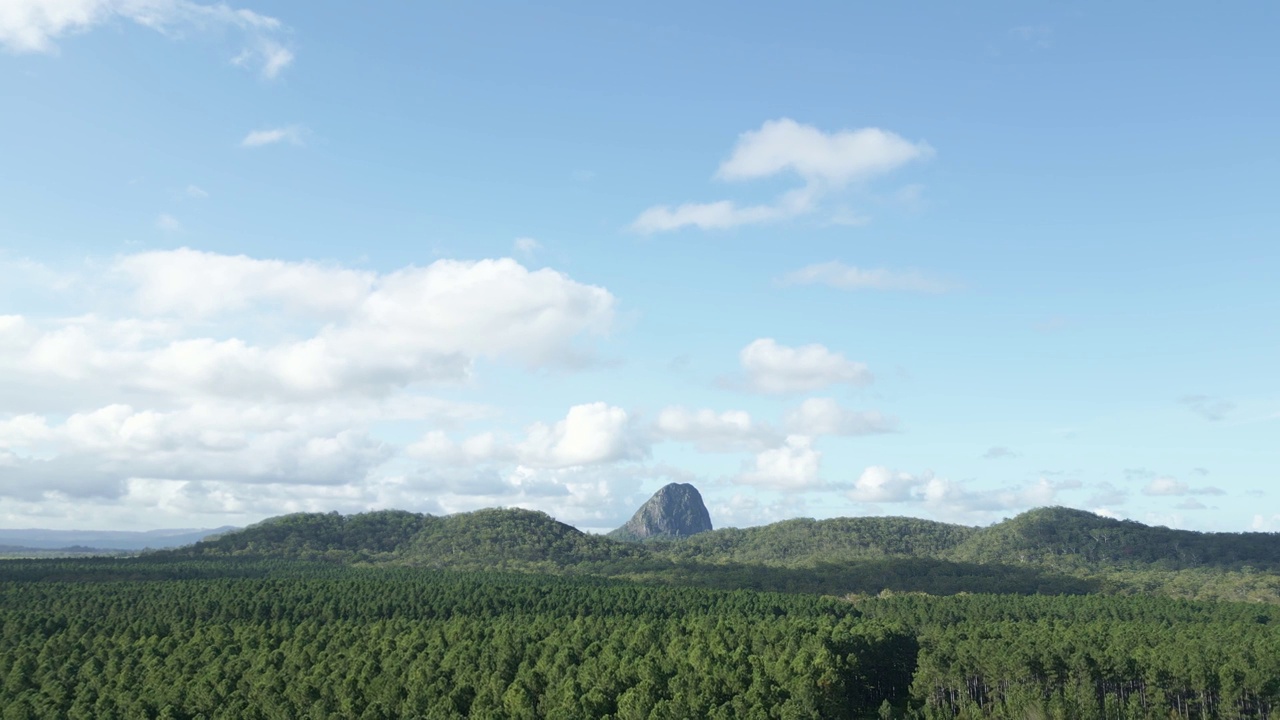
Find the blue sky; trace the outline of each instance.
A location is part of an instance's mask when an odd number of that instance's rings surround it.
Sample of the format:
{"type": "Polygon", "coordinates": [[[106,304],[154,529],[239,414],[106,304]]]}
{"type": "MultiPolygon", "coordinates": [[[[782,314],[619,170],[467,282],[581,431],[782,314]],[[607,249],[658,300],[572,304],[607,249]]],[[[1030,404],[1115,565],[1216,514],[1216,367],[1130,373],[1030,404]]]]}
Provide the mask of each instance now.
{"type": "Polygon", "coordinates": [[[1274,4],[1164,4],[1159,13],[1109,4],[902,7],[884,4],[562,4],[294,3],[209,4],[190,0],[8,0],[0,10],[0,527],[195,528],[251,522],[280,512],[398,507],[441,514],[495,505],[537,508],[583,528],[613,528],[662,483],[687,480],[701,488],[716,525],[752,525],[792,517],[894,513],[982,525],[1048,503],[1190,529],[1280,531],[1279,249],[1280,109],[1274,4]]]}

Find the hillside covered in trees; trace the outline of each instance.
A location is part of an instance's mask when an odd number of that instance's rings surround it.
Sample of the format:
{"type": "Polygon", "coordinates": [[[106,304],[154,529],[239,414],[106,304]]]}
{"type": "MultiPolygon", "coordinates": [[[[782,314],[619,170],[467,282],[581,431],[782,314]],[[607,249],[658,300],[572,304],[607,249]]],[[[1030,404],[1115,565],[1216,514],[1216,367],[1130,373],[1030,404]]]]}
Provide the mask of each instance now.
{"type": "Polygon", "coordinates": [[[726,589],[750,589],[840,595],[919,591],[937,594],[964,592],[1075,594],[1094,592],[1163,594],[1194,599],[1264,600],[1280,602],[1280,536],[1266,533],[1204,533],[1149,526],[1064,508],[1042,508],[981,529],[899,516],[794,520],[746,529],[724,528],[685,537],[632,542],[582,532],[542,513],[516,509],[492,509],[441,517],[389,510],[342,517],[336,513],[287,515],[181,549],[159,553],[163,558],[217,557],[272,558],[465,570],[506,570],[609,577],[726,589]]]}

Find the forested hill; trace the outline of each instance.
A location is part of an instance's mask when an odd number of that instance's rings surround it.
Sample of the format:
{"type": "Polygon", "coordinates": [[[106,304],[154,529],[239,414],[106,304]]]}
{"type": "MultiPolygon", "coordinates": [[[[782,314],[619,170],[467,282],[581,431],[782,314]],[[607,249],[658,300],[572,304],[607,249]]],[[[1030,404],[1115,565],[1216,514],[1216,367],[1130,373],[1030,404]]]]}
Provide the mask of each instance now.
{"type": "Polygon", "coordinates": [[[970,566],[1009,565],[1052,569],[1058,571],[1225,569],[1280,570],[1280,535],[1264,533],[1202,533],[1149,526],[1065,508],[1040,508],[982,529],[905,517],[836,518],[827,520],[795,519],[755,528],[714,530],[683,539],[630,543],[582,532],[543,513],[517,509],[491,509],[440,517],[397,511],[382,511],[346,516],[335,513],[286,515],[170,553],[181,556],[247,556],[402,564],[473,569],[578,570],[614,574],[646,572],[674,564],[689,569],[734,566],[796,569],[898,559],[925,560],[970,566]]]}
{"type": "Polygon", "coordinates": [[[284,559],[330,560],[346,562],[392,562],[440,568],[554,570],[585,563],[625,560],[649,554],[638,546],[582,532],[543,513],[519,509],[488,509],[442,517],[390,510],[344,516],[337,513],[301,513],[275,517],[232,533],[162,554],[181,557],[206,556],[233,556],[284,559]]]}
{"type": "Polygon", "coordinates": [[[1035,509],[977,531],[947,555],[950,559],[982,563],[1007,562],[1064,568],[1076,566],[1153,567],[1170,569],[1251,567],[1257,569],[1280,569],[1280,533],[1205,533],[1149,526],[1133,521],[1108,518],[1084,511],[1060,507],[1035,509]]]}
{"type": "Polygon", "coordinates": [[[678,541],[661,544],[665,551],[678,558],[737,562],[787,566],[856,559],[899,557],[946,559],[964,542],[980,531],[976,528],[905,517],[845,517],[818,521],[806,518],[787,520],[768,525],[743,529],[729,528],[704,533],[678,541]]]}
{"type": "Polygon", "coordinates": [[[251,556],[290,559],[375,560],[393,557],[430,522],[438,519],[428,515],[391,510],[344,516],[338,513],[297,513],[271,518],[237,531],[230,532],[183,548],[156,553],[165,556],[251,556]]]}

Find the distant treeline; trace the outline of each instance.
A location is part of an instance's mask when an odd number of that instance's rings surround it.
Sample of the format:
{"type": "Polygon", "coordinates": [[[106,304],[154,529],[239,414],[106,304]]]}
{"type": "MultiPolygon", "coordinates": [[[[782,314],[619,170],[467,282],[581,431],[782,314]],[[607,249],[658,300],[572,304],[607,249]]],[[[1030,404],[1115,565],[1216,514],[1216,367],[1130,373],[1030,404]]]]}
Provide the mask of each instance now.
{"type": "Polygon", "coordinates": [[[1153,597],[959,595],[941,598],[914,594],[844,600],[814,596],[640,584],[598,578],[438,571],[419,568],[359,568],[335,564],[219,558],[188,560],[153,558],[126,560],[12,561],[0,566],[0,718],[17,718],[853,718],[864,717],[1267,718],[1280,703],[1280,608],[1269,605],[1195,602],[1153,597]]]}

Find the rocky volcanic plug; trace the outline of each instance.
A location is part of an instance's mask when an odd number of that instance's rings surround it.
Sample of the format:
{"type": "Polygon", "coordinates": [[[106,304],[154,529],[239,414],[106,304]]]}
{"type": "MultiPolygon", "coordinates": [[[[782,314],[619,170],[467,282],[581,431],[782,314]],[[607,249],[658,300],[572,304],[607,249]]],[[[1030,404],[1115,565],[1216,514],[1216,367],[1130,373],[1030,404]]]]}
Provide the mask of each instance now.
{"type": "Polygon", "coordinates": [[[684,537],[712,530],[711,520],[699,492],[693,485],[684,483],[672,483],[661,488],[640,508],[626,524],[610,533],[611,537],[619,539],[641,540],[654,537],[684,537]]]}

